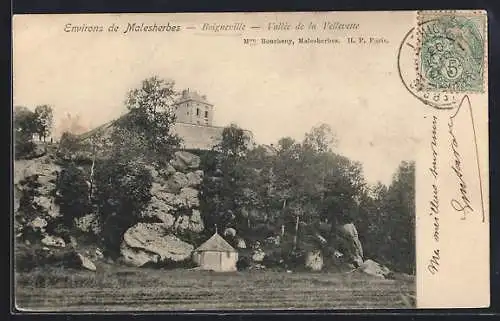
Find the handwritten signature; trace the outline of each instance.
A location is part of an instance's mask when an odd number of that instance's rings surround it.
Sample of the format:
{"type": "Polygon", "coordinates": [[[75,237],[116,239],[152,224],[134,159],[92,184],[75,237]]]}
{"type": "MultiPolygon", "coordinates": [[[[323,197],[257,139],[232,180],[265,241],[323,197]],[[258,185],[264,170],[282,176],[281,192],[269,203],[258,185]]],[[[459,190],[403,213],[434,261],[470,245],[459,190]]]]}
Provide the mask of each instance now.
{"type": "MultiPolygon", "coordinates": [[[[466,220],[468,214],[474,212],[471,202],[468,186],[463,171],[463,159],[459,149],[459,143],[455,131],[455,119],[464,105],[468,108],[472,127],[474,135],[473,135],[477,164],[481,201],[482,221],[485,222],[484,204],[483,200],[482,181],[479,163],[479,157],[475,127],[471,103],[468,96],[464,96],[458,107],[456,112],[449,118],[448,125],[448,133],[450,136],[450,145],[452,153],[452,163],[451,167],[458,182],[458,191],[460,196],[451,200],[450,203],[453,209],[462,214],[461,219],[466,220]]],[[[437,116],[433,116],[432,121],[432,133],[430,146],[432,155],[432,162],[429,170],[435,180],[432,184],[432,196],[429,205],[429,214],[433,219],[433,239],[438,245],[440,238],[440,217],[438,185],[438,178],[439,174],[438,169],[438,137],[437,116]]],[[[439,247],[436,247],[433,251],[427,265],[427,270],[433,275],[439,272],[440,261],[441,257],[439,247]]]]}

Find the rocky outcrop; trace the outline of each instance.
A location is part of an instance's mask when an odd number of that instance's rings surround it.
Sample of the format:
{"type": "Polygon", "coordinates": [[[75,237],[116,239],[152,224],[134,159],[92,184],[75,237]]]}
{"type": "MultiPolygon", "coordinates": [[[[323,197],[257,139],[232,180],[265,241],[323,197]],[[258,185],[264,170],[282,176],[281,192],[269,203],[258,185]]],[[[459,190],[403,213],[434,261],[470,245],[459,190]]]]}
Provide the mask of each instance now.
{"type": "Polygon", "coordinates": [[[187,186],[191,187],[195,187],[199,186],[202,182],[203,181],[204,173],[202,170],[195,170],[197,171],[187,173],[186,176],[188,182],[187,186]]]}
{"type": "Polygon", "coordinates": [[[14,208],[19,210],[19,203],[22,196],[29,194],[33,196],[32,204],[42,218],[55,218],[60,217],[59,208],[55,203],[53,196],[56,188],[56,184],[57,176],[61,169],[60,166],[53,164],[51,160],[46,156],[31,160],[16,161],[14,165],[14,182],[15,193],[14,208]]]}
{"type": "Polygon", "coordinates": [[[136,266],[141,266],[145,264],[159,264],[166,260],[176,262],[183,261],[189,257],[193,248],[191,244],[184,242],[183,238],[192,239],[192,233],[201,233],[205,227],[199,208],[200,203],[198,187],[201,183],[203,178],[203,171],[198,169],[200,162],[200,157],[184,151],[177,151],[168,166],[158,167],[151,166],[153,181],[151,192],[152,196],[147,208],[143,211],[141,221],[126,232],[121,247],[121,254],[125,263],[136,266]]]}
{"type": "Polygon", "coordinates": [[[164,186],[164,190],[171,193],[178,193],[182,190],[181,189],[188,186],[188,180],[187,175],[181,172],[175,172],[169,177],[164,186]]]}
{"type": "Polygon", "coordinates": [[[236,241],[236,247],[239,249],[246,249],[247,247],[245,240],[241,238],[238,238],[236,241]]]}
{"type": "Polygon", "coordinates": [[[363,265],[363,249],[360,241],[358,235],[357,229],[353,223],[348,223],[340,226],[338,230],[339,238],[343,244],[343,249],[344,247],[347,253],[344,253],[350,261],[358,266],[363,265]]]}
{"type": "Polygon", "coordinates": [[[150,223],[153,218],[155,222],[162,223],[164,228],[168,229],[169,233],[178,233],[190,232],[199,233],[204,230],[204,224],[200,212],[198,208],[200,204],[198,187],[201,183],[203,178],[203,171],[198,169],[200,162],[200,157],[185,151],[177,151],[169,165],[156,169],[151,167],[153,182],[151,191],[152,197],[147,207],[143,212],[143,217],[150,223]]]}
{"type": "Polygon", "coordinates": [[[96,271],[96,269],[97,269],[95,265],[90,259],[83,255],[79,253],[77,253],[77,258],[81,267],[84,269],[91,271],[96,271]]]}
{"type": "Polygon", "coordinates": [[[226,237],[235,237],[236,235],[236,230],[233,228],[226,228],[224,231],[223,235],[226,237]]]}
{"type": "Polygon", "coordinates": [[[147,263],[157,264],[167,261],[180,262],[189,259],[194,248],[191,244],[184,242],[174,235],[161,223],[139,223],[126,231],[121,247],[121,254],[125,263],[130,265],[139,267],[147,263]]]}
{"type": "Polygon", "coordinates": [[[390,269],[372,260],[368,259],[359,266],[358,271],[374,276],[381,278],[387,278],[391,273],[390,269]]]}
{"type": "Polygon", "coordinates": [[[266,255],[266,253],[260,248],[256,248],[252,253],[252,254],[251,258],[253,262],[262,262],[264,259],[266,255]]]}
{"type": "Polygon", "coordinates": [[[191,215],[182,215],[178,216],[176,221],[174,225],[175,231],[183,232],[187,231],[191,231],[197,233],[201,233],[204,229],[204,224],[201,215],[200,211],[196,209],[193,209],[191,215]]]}
{"type": "Polygon", "coordinates": [[[42,238],[41,243],[47,246],[60,248],[64,248],[66,245],[65,241],[60,237],[53,236],[49,235],[46,235],[42,238]]]}
{"type": "Polygon", "coordinates": [[[191,153],[184,151],[179,151],[175,152],[174,157],[170,162],[170,163],[177,171],[184,172],[188,170],[196,169],[199,168],[200,164],[200,157],[191,153]]]}

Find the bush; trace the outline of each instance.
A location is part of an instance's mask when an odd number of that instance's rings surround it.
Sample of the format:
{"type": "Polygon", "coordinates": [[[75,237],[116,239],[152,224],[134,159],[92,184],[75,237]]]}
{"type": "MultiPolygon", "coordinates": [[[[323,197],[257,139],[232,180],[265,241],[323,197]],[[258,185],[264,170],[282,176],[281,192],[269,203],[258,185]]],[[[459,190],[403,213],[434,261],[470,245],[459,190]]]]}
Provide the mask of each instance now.
{"type": "Polygon", "coordinates": [[[16,271],[30,271],[36,268],[47,266],[59,266],[71,268],[75,268],[79,267],[79,260],[76,252],[71,249],[47,250],[39,245],[27,245],[22,243],[16,244],[14,266],[16,271]]]}
{"type": "Polygon", "coordinates": [[[77,167],[73,163],[69,163],[61,172],[56,183],[56,187],[57,191],[55,201],[60,207],[60,211],[63,215],[64,219],[64,224],[68,227],[72,227],[73,221],[74,218],[78,218],[88,213],[90,205],[89,202],[89,187],[87,184],[84,173],[77,167]]]}
{"type": "Polygon", "coordinates": [[[151,198],[151,188],[153,179],[151,173],[142,163],[136,162],[120,162],[114,159],[110,159],[97,164],[95,172],[95,181],[96,189],[94,194],[99,210],[103,224],[103,234],[105,245],[110,252],[117,254],[124,234],[127,229],[137,223],[141,217],[141,213],[145,209],[151,198]]]}
{"type": "Polygon", "coordinates": [[[246,256],[240,256],[236,264],[237,269],[238,271],[242,271],[248,269],[251,263],[251,259],[246,256]]]}
{"type": "Polygon", "coordinates": [[[15,158],[17,159],[28,158],[34,153],[36,145],[35,144],[31,139],[29,136],[29,138],[24,135],[17,135],[15,141],[15,158]]]}

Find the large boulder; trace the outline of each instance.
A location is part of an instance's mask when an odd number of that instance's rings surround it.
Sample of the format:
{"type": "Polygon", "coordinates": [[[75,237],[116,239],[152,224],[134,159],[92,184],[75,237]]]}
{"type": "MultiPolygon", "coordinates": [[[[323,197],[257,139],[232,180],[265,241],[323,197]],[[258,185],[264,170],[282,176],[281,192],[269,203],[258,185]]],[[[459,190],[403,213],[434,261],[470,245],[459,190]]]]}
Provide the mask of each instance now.
{"type": "Polygon", "coordinates": [[[200,211],[194,208],[191,215],[182,215],[178,216],[174,226],[175,230],[182,232],[187,231],[191,231],[197,233],[201,233],[204,229],[204,224],[201,215],[200,211]]]}
{"type": "Polygon", "coordinates": [[[150,204],[146,212],[152,211],[171,212],[180,209],[189,209],[198,207],[200,203],[198,195],[199,195],[199,191],[191,187],[185,187],[181,189],[179,193],[172,193],[163,188],[160,184],[154,183],[151,190],[152,198],[150,204]]]}
{"type": "Polygon", "coordinates": [[[187,173],[186,175],[187,181],[187,186],[194,187],[198,186],[202,183],[203,179],[204,172],[201,170],[195,170],[197,171],[187,173]]]}
{"type": "Polygon", "coordinates": [[[170,233],[168,229],[161,223],[138,223],[125,232],[121,246],[121,253],[125,263],[135,266],[141,266],[147,263],[158,263],[166,261],[180,262],[189,259],[194,248],[191,244],[184,242],[170,233]]]}
{"type": "Polygon", "coordinates": [[[79,253],[77,253],[77,258],[79,262],[78,262],[81,266],[84,269],[92,271],[96,271],[96,267],[95,265],[90,259],[83,255],[79,253]]]}
{"type": "Polygon", "coordinates": [[[235,237],[236,235],[236,230],[233,228],[226,228],[224,231],[223,235],[226,237],[235,237]]]}
{"type": "MultiPolygon", "coordinates": [[[[167,227],[171,227],[174,223],[175,219],[174,215],[176,207],[172,204],[174,199],[175,199],[175,195],[167,192],[162,189],[161,185],[154,182],[151,191],[152,197],[146,209],[142,213],[143,217],[148,218],[156,218],[159,222],[163,222],[167,227]]],[[[179,202],[178,206],[181,206],[183,204],[179,202]]]]}
{"type": "Polygon", "coordinates": [[[182,201],[185,208],[191,208],[198,207],[200,204],[198,196],[199,192],[199,191],[193,188],[189,187],[184,187],[186,188],[181,189],[179,196],[179,197],[182,201]]]}
{"type": "Polygon", "coordinates": [[[258,248],[253,251],[251,258],[253,262],[262,262],[264,259],[266,255],[266,253],[260,248],[258,248]]]}
{"type": "Polygon", "coordinates": [[[307,252],[305,258],[305,267],[310,270],[313,271],[321,271],[323,267],[324,262],[322,253],[318,250],[312,250],[314,251],[307,252]]]}
{"type": "Polygon", "coordinates": [[[39,217],[35,217],[28,225],[34,230],[36,231],[45,232],[45,228],[47,227],[48,223],[44,218],[39,217]]]}
{"type": "Polygon", "coordinates": [[[238,238],[236,242],[236,247],[239,249],[246,249],[247,247],[245,240],[241,238],[238,238]]]}
{"type": "Polygon", "coordinates": [[[41,243],[47,246],[59,248],[64,248],[66,245],[65,241],[60,237],[48,235],[44,235],[44,236],[41,241],[41,243]]]}
{"type": "Polygon", "coordinates": [[[180,172],[176,172],[170,176],[166,182],[164,188],[167,192],[174,193],[178,193],[182,190],[181,189],[188,186],[188,180],[187,175],[180,172]]]}
{"type": "Polygon", "coordinates": [[[359,266],[358,271],[374,276],[382,278],[384,278],[388,277],[391,273],[390,269],[372,260],[368,259],[359,266]]]}
{"type": "Polygon", "coordinates": [[[363,262],[363,250],[358,234],[356,227],[353,223],[348,223],[339,227],[339,236],[347,253],[343,253],[348,255],[348,259],[358,266],[360,266],[363,262]]]}
{"type": "Polygon", "coordinates": [[[195,209],[193,209],[192,212],[190,219],[190,229],[194,232],[198,233],[203,231],[204,229],[204,225],[203,220],[201,216],[201,212],[199,210],[195,209]]]}
{"type": "Polygon", "coordinates": [[[173,174],[177,171],[176,170],[171,164],[167,164],[166,166],[161,168],[158,170],[159,176],[165,179],[167,179],[173,174]]]}
{"type": "MultiPolygon", "coordinates": [[[[166,212],[170,213],[176,209],[182,207],[184,203],[179,197],[179,196],[173,193],[166,191],[161,184],[154,183],[152,184],[151,193],[152,197],[147,209],[146,208],[146,212],[166,212]]],[[[155,216],[153,215],[145,215],[148,216],[155,216]]]]}
{"type": "Polygon", "coordinates": [[[170,162],[171,165],[177,170],[182,172],[187,170],[194,169],[198,169],[200,165],[200,157],[191,153],[184,151],[179,151],[175,152],[174,157],[170,162]]]}

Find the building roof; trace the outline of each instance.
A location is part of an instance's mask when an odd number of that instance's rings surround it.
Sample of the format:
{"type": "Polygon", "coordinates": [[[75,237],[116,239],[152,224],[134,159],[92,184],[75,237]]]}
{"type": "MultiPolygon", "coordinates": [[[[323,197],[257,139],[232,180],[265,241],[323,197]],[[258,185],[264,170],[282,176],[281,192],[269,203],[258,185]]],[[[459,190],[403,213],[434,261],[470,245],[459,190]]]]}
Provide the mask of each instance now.
{"type": "Polygon", "coordinates": [[[210,102],[208,102],[207,98],[205,95],[201,95],[196,91],[192,91],[188,89],[182,91],[181,96],[174,104],[175,105],[188,101],[194,101],[202,103],[213,106],[210,102]]]}
{"type": "Polygon", "coordinates": [[[195,250],[195,252],[213,251],[220,252],[236,252],[236,250],[225,240],[216,232],[215,234],[195,250]]]}

